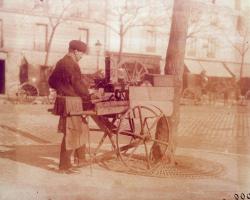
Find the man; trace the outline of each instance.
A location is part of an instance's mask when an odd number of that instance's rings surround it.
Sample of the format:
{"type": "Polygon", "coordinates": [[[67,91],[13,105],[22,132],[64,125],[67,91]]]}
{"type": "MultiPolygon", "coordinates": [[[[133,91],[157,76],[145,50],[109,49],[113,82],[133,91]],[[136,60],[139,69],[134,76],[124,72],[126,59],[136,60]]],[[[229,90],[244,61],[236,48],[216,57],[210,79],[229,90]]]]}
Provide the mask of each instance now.
{"type": "Polygon", "coordinates": [[[79,166],[83,165],[85,158],[86,139],[88,132],[88,128],[86,120],[79,115],[71,115],[69,109],[79,107],[78,111],[82,110],[82,100],[87,101],[90,99],[87,83],[82,80],[81,77],[80,66],[79,68],[78,62],[83,56],[87,49],[87,45],[81,41],[77,40],[72,40],[69,44],[68,52],[63,58],[58,61],[54,70],[49,78],[49,85],[56,90],[57,94],[57,98],[55,103],[54,110],[60,117],[58,128],[60,132],[64,134],[61,145],[60,157],[59,170],[63,172],[74,172],[75,168],[74,169],[71,163],[71,155],[74,150],[74,159],[75,163],[79,166]],[[63,102],[63,110],[60,104],[60,102],[63,102]]]}

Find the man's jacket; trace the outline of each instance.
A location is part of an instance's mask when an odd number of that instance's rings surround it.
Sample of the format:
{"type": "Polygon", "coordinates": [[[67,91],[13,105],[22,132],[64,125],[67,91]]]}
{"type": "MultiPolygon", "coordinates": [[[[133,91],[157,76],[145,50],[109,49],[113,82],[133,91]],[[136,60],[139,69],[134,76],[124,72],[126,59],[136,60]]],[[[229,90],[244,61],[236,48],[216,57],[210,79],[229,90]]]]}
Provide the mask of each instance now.
{"type": "Polygon", "coordinates": [[[56,90],[58,95],[67,96],[79,96],[83,98],[84,99],[89,99],[89,96],[88,87],[83,81],[81,78],[81,73],[80,68],[77,62],[74,61],[69,55],[65,55],[62,59],[57,62],[56,66],[51,75],[49,78],[49,83],[50,87],[56,90]]]}

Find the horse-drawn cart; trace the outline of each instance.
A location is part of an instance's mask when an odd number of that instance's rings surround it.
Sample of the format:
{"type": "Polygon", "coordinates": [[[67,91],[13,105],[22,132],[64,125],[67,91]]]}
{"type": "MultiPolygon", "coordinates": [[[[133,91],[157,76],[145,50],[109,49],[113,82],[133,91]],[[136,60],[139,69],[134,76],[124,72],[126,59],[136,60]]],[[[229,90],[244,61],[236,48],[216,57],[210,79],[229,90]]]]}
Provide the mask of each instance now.
{"type": "Polygon", "coordinates": [[[7,94],[9,100],[21,103],[30,103],[34,102],[37,98],[38,96],[43,97],[45,97],[43,102],[49,103],[53,103],[54,101],[55,95],[53,90],[49,88],[49,86],[47,82],[47,80],[51,72],[51,67],[39,65],[40,66],[36,66],[29,63],[28,62],[25,57],[24,57],[20,66],[19,77],[19,81],[17,82],[13,82],[8,89],[7,94]]]}

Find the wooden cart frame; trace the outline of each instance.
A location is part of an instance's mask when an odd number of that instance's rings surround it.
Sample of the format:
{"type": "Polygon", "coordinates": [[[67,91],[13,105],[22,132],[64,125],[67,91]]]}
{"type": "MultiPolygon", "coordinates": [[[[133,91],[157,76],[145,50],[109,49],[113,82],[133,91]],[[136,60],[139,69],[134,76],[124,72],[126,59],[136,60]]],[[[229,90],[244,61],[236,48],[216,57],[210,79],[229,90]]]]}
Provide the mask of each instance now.
{"type": "Polygon", "coordinates": [[[112,146],[112,151],[106,152],[106,156],[114,155],[127,167],[131,170],[136,172],[143,171],[143,172],[151,170],[165,158],[169,144],[170,132],[170,126],[167,117],[171,115],[173,111],[173,94],[174,89],[170,87],[129,87],[129,101],[113,101],[96,103],[96,107],[94,111],[84,111],[83,116],[90,116],[101,130],[103,131],[103,135],[94,152],[94,159],[98,161],[98,154],[100,149],[104,142],[105,138],[109,138],[112,146]],[[163,129],[158,127],[165,125],[164,133],[163,134],[159,132],[163,129]]]}

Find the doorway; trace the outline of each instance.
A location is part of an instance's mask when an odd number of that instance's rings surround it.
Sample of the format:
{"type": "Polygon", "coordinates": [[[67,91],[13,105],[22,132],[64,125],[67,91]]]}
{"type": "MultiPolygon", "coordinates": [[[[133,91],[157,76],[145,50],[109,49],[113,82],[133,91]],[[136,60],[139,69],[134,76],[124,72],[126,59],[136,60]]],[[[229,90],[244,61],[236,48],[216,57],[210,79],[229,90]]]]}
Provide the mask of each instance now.
{"type": "Polygon", "coordinates": [[[5,60],[0,60],[0,94],[5,94],[5,60]]]}

